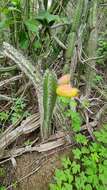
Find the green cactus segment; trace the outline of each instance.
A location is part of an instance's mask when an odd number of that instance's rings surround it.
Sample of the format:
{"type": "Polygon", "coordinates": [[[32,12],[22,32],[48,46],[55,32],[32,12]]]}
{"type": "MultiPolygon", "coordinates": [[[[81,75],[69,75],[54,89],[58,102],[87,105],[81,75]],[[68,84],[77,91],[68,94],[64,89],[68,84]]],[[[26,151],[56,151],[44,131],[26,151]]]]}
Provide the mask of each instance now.
{"type": "Polygon", "coordinates": [[[74,16],[72,25],[70,33],[69,33],[67,41],[68,45],[66,52],[66,57],[67,61],[65,62],[67,62],[72,59],[75,46],[76,42],[78,29],[80,25],[81,17],[83,10],[84,4],[84,0],[79,0],[77,6],[77,8],[76,8],[74,16]]]}
{"type": "Polygon", "coordinates": [[[68,41],[67,39],[68,43],[68,47],[66,53],[66,59],[71,59],[71,58],[73,55],[74,49],[76,38],[76,33],[75,32],[71,32],[68,36],[68,41]]]}
{"type": "MultiPolygon", "coordinates": [[[[99,37],[97,36],[98,34],[98,28],[97,23],[98,15],[97,10],[98,4],[98,0],[93,0],[91,3],[90,13],[89,17],[89,21],[90,33],[87,46],[87,53],[88,57],[96,57],[97,39],[99,37]]],[[[96,61],[95,60],[91,60],[89,63],[90,66],[88,67],[87,65],[86,72],[86,80],[87,78],[86,92],[87,96],[90,95],[92,87],[93,87],[93,80],[95,77],[95,73],[94,69],[96,64],[96,61]],[[90,76],[89,74],[90,72],[90,76]]]]}
{"type": "Polygon", "coordinates": [[[51,133],[52,129],[51,131],[51,121],[52,117],[55,104],[57,95],[56,94],[57,82],[57,78],[54,72],[47,70],[44,76],[43,83],[43,113],[44,111],[43,124],[42,129],[43,135],[43,139],[45,139],[49,137],[51,133]]]}
{"type": "Polygon", "coordinates": [[[72,29],[73,32],[77,32],[78,29],[80,25],[81,17],[83,10],[84,4],[84,0],[78,0],[77,6],[75,12],[73,20],[72,29]]]}

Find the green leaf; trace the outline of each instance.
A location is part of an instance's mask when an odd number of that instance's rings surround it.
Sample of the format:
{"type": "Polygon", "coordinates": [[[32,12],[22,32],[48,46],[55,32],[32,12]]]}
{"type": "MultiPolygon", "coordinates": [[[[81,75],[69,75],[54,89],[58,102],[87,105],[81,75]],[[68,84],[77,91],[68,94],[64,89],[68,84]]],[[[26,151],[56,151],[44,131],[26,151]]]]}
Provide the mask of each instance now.
{"type": "Polygon", "coordinates": [[[20,9],[17,9],[17,7],[11,7],[13,6],[7,8],[9,9],[7,10],[11,11],[15,11],[21,13],[20,9]]]}
{"type": "Polygon", "coordinates": [[[60,188],[57,184],[51,184],[49,185],[50,189],[51,190],[61,190],[61,186],[60,188]]]}
{"type": "Polygon", "coordinates": [[[78,164],[74,161],[73,160],[71,167],[72,165],[72,173],[75,174],[79,173],[80,171],[80,165],[78,164]]]}
{"type": "Polygon", "coordinates": [[[107,190],[107,188],[102,185],[98,185],[96,188],[96,190],[107,190]]]}
{"type": "Polygon", "coordinates": [[[89,145],[89,150],[92,152],[99,152],[99,150],[101,146],[99,143],[93,142],[95,143],[91,143],[90,147],[89,145]]]}
{"type": "Polygon", "coordinates": [[[85,136],[81,134],[77,134],[76,137],[76,142],[79,143],[86,145],[88,141],[86,137],[85,136]]]}
{"type": "Polygon", "coordinates": [[[59,96],[58,98],[60,103],[64,106],[64,107],[69,105],[70,101],[70,99],[66,97],[59,96]]]}
{"type": "Polygon", "coordinates": [[[89,155],[88,157],[84,156],[82,159],[82,162],[83,166],[87,167],[87,168],[91,167],[95,172],[97,169],[97,164],[89,155]]]}
{"type": "Polygon", "coordinates": [[[6,187],[2,186],[0,186],[0,190],[6,190],[6,187]]]}
{"type": "Polygon", "coordinates": [[[92,176],[90,175],[94,175],[97,174],[97,170],[96,170],[92,167],[87,167],[85,171],[86,174],[92,176]]]}
{"type": "Polygon", "coordinates": [[[39,13],[36,17],[36,18],[41,24],[46,25],[48,24],[51,25],[57,20],[59,20],[59,17],[60,16],[51,14],[47,11],[43,11],[39,13]]]}
{"type": "Polygon", "coordinates": [[[33,44],[34,49],[36,50],[41,48],[42,47],[42,43],[41,45],[39,38],[38,40],[36,40],[33,44]]]}
{"type": "Polygon", "coordinates": [[[105,169],[105,165],[101,164],[98,165],[99,170],[99,174],[102,174],[103,173],[105,169]]]}
{"type": "Polygon", "coordinates": [[[30,20],[26,20],[25,23],[25,24],[29,31],[36,33],[36,34],[39,38],[39,25],[37,21],[29,19],[30,20]]]}
{"type": "Polygon", "coordinates": [[[76,159],[80,159],[82,153],[81,152],[79,148],[77,148],[72,151],[74,155],[75,160],[76,159]]]}
{"type": "Polygon", "coordinates": [[[63,186],[62,190],[73,190],[72,184],[64,183],[64,188],[63,186]]]}
{"type": "Polygon", "coordinates": [[[89,175],[88,177],[87,175],[87,180],[89,184],[90,182],[93,186],[94,187],[96,188],[99,184],[99,180],[97,175],[89,175]]]}
{"type": "Polygon", "coordinates": [[[73,177],[71,173],[70,169],[66,169],[64,172],[66,176],[66,179],[69,184],[71,184],[72,180],[73,182],[73,177]]]}
{"type": "Polygon", "coordinates": [[[66,176],[63,170],[57,169],[56,168],[55,175],[55,179],[58,184],[62,184],[62,182],[66,182],[67,180],[66,176]]]}
{"type": "Polygon", "coordinates": [[[82,147],[81,150],[82,154],[89,154],[90,152],[88,148],[86,147],[82,147]]]}
{"type": "Polygon", "coordinates": [[[77,102],[75,100],[71,99],[70,102],[70,107],[72,110],[76,109],[77,105],[77,102]]]}
{"type": "Polygon", "coordinates": [[[99,160],[99,154],[98,156],[97,152],[93,152],[95,153],[91,153],[92,160],[96,162],[100,161],[99,160]]]}
{"type": "Polygon", "coordinates": [[[107,167],[107,160],[104,160],[103,163],[104,166],[107,167]]]}
{"type": "Polygon", "coordinates": [[[99,178],[103,185],[107,185],[107,172],[106,170],[103,174],[99,174],[99,178]]]}
{"type": "Polygon", "coordinates": [[[102,145],[99,149],[99,156],[102,157],[107,158],[107,148],[103,146],[102,145]]]}
{"type": "Polygon", "coordinates": [[[0,119],[1,123],[7,121],[9,117],[9,112],[8,111],[6,112],[2,111],[1,113],[0,111],[0,119]]]}
{"type": "Polygon", "coordinates": [[[66,158],[62,158],[61,160],[62,164],[65,169],[69,168],[71,166],[71,162],[69,158],[68,157],[66,158]]]}
{"type": "Polygon", "coordinates": [[[29,41],[28,37],[27,37],[25,32],[23,31],[22,30],[19,34],[19,44],[21,49],[27,49],[29,45],[29,41]]]}
{"type": "Polygon", "coordinates": [[[15,22],[10,18],[7,19],[3,19],[0,23],[0,29],[2,30],[7,28],[15,22]]]}
{"type": "Polygon", "coordinates": [[[27,39],[25,40],[20,42],[20,48],[23,49],[27,49],[29,46],[29,40],[27,39]]]}
{"type": "Polygon", "coordinates": [[[6,22],[5,21],[1,21],[0,24],[0,29],[4,29],[6,26],[6,22]]]}
{"type": "Polygon", "coordinates": [[[78,190],[86,189],[85,188],[85,184],[87,180],[87,178],[84,173],[85,172],[81,172],[79,176],[77,177],[76,175],[75,180],[75,185],[78,190]]]}
{"type": "Polygon", "coordinates": [[[96,138],[99,142],[106,143],[107,143],[107,134],[104,129],[99,130],[101,131],[94,132],[94,134],[96,138]]]}
{"type": "Polygon", "coordinates": [[[92,190],[92,186],[89,184],[88,184],[85,186],[86,190],[92,190]]]}
{"type": "Polygon", "coordinates": [[[82,121],[80,116],[79,113],[71,110],[69,110],[69,113],[71,117],[72,125],[73,126],[71,126],[74,131],[76,132],[80,131],[82,121]]]}
{"type": "Polygon", "coordinates": [[[97,75],[97,73],[95,77],[93,80],[94,83],[97,84],[100,82],[103,82],[103,77],[101,75],[97,75]]]}

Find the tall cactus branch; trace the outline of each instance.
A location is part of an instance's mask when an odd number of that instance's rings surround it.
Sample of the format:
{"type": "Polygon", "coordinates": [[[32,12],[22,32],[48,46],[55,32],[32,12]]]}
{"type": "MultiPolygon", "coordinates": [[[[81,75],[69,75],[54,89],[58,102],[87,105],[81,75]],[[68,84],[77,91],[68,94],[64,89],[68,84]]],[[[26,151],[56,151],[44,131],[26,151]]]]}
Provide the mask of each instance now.
{"type": "Polygon", "coordinates": [[[84,0],[79,0],[77,6],[77,7],[75,11],[72,25],[71,30],[68,36],[67,43],[68,41],[68,44],[66,52],[66,62],[68,65],[69,68],[71,64],[70,72],[71,71],[72,78],[73,78],[74,72],[75,68],[74,70],[73,60],[75,52],[76,47],[77,35],[80,24],[81,23],[82,13],[84,5],[84,0]]]}
{"type": "Polygon", "coordinates": [[[57,78],[54,72],[47,70],[44,75],[43,84],[43,117],[42,132],[43,139],[47,139],[50,135],[52,131],[51,128],[51,121],[52,117],[55,104],[56,100],[56,92],[57,82],[57,78]]]}
{"type": "MultiPolygon", "coordinates": [[[[96,53],[97,41],[97,2],[98,4],[97,0],[93,0],[92,3],[92,5],[90,11],[89,23],[90,27],[90,34],[88,42],[87,53],[89,58],[92,57],[96,57],[96,53]]],[[[95,67],[95,60],[91,60],[89,64],[91,65],[89,67],[87,64],[86,77],[86,82],[87,80],[86,89],[86,94],[89,95],[92,87],[94,75],[95,74],[93,69],[91,69],[95,67]]]]}

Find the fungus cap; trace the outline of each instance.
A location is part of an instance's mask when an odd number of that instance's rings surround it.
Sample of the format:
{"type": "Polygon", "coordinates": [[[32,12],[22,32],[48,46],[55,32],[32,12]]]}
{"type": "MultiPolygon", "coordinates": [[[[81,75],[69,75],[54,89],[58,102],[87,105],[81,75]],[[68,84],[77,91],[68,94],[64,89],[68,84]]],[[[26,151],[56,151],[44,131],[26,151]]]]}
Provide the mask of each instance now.
{"type": "Polygon", "coordinates": [[[68,85],[61,85],[57,87],[56,92],[58,96],[62,96],[71,98],[74,97],[78,97],[79,95],[79,90],[77,88],[73,88],[69,85],[71,84],[66,84],[68,85]]]}
{"type": "Polygon", "coordinates": [[[70,74],[65,74],[67,75],[64,75],[58,79],[58,85],[69,84],[70,82],[70,74]]]}

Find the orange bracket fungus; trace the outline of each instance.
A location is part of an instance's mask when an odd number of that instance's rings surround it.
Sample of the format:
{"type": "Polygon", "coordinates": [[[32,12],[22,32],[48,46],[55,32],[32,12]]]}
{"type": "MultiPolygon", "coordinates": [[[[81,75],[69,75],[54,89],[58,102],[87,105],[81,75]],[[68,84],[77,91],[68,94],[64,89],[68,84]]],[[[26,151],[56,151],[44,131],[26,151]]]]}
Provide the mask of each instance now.
{"type": "Polygon", "coordinates": [[[65,74],[67,75],[63,75],[58,81],[58,86],[56,90],[56,94],[59,96],[62,96],[70,98],[74,97],[78,97],[79,95],[79,90],[77,88],[71,87],[70,82],[70,74],[65,74]]]}
{"type": "Polygon", "coordinates": [[[67,75],[63,75],[63,76],[59,78],[58,82],[58,86],[59,85],[69,84],[70,82],[70,74],[65,74],[67,75]]]}
{"type": "Polygon", "coordinates": [[[71,84],[68,84],[64,85],[59,85],[56,90],[56,92],[58,96],[62,96],[70,98],[77,97],[79,96],[79,90],[77,88],[73,88],[69,85],[71,84]]]}

